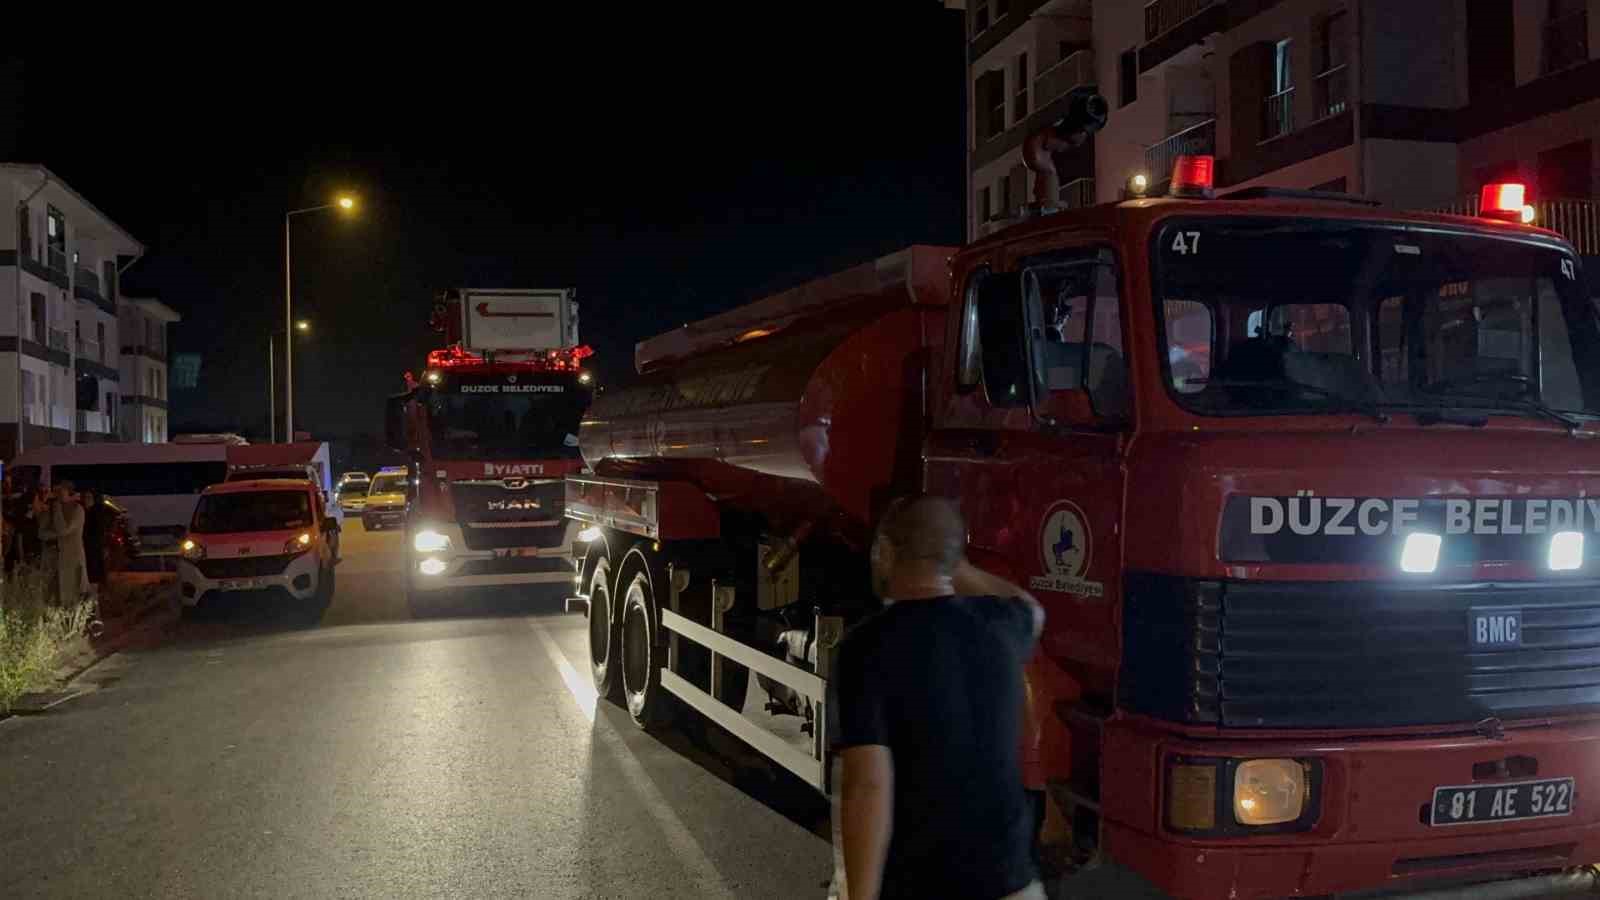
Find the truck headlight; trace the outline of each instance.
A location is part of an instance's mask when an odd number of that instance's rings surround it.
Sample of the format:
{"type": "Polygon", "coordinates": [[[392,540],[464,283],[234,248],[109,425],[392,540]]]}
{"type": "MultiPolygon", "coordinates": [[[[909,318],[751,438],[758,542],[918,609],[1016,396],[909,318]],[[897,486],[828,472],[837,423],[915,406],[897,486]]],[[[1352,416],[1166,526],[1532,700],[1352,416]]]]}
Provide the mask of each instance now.
{"type": "Polygon", "coordinates": [[[1304,765],[1295,759],[1257,759],[1239,763],[1234,775],[1233,806],[1234,819],[1241,825],[1254,826],[1282,824],[1300,819],[1305,809],[1309,791],[1309,785],[1304,765]]]}
{"type": "Polygon", "coordinates": [[[196,561],[203,560],[206,556],[205,546],[191,539],[185,538],[180,545],[180,550],[183,558],[192,561],[196,561]]]}
{"type": "Polygon", "coordinates": [[[451,544],[449,537],[435,530],[429,529],[422,529],[415,533],[413,540],[414,549],[420,553],[430,553],[447,551],[451,544]]]}

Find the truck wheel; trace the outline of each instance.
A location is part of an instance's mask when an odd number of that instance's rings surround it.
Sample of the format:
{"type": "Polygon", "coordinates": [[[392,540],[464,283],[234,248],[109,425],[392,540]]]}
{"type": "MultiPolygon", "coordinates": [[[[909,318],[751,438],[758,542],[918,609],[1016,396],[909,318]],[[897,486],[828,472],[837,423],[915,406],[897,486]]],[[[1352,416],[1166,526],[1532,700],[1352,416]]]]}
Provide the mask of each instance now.
{"type": "Polygon", "coordinates": [[[611,596],[609,561],[602,558],[595,566],[590,577],[588,622],[592,677],[597,695],[616,701],[621,699],[620,666],[613,663],[620,640],[619,630],[613,619],[615,609],[611,596]]]}
{"type": "Polygon", "coordinates": [[[673,699],[660,684],[660,673],[665,655],[653,640],[652,616],[655,606],[650,579],[638,564],[624,568],[624,578],[631,574],[622,601],[621,621],[623,694],[628,711],[637,725],[647,730],[659,730],[671,724],[673,699]]]}

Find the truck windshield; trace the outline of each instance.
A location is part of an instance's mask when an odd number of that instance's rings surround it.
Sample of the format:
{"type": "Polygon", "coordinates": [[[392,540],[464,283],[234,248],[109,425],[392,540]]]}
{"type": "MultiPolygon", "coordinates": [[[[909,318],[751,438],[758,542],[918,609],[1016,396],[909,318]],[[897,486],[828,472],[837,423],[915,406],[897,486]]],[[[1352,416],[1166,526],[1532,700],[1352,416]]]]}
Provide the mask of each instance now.
{"type": "Polygon", "coordinates": [[[1365,410],[1468,411],[1581,418],[1600,414],[1600,332],[1575,259],[1556,247],[1478,233],[1337,221],[1273,218],[1177,218],[1158,230],[1152,250],[1156,301],[1167,381],[1181,405],[1207,415],[1304,414],[1365,410]]]}
{"type": "Polygon", "coordinates": [[[512,376],[494,378],[455,378],[433,387],[428,403],[432,456],[443,459],[496,459],[573,457],[578,455],[578,424],[588,404],[590,392],[569,378],[562,380],[546,376],[538,382],[512,376]]]}
{"type": "Polygon", "coordinates": [[[242,493],[227,493],[202,496],[197,506],[191,530],[196,533],[232,533],[285,530],[312,526],[310,496],[306,491],[257,491],[242,493]]]}

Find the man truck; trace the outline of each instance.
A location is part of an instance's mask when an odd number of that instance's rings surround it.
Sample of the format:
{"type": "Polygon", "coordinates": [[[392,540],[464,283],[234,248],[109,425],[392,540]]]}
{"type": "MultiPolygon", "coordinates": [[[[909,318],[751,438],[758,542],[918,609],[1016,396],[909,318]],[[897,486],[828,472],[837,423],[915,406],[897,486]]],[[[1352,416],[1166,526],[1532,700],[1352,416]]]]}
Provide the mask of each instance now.
{"type": "Polygon", "coordinates": [[[407,600],[418,614],[445,608],[461,588],[518,585],[564,585],[570,581],[571,538],[577,527],[563,516],[563,476],[583,467],[578,452],[578,424],[593,395],[593,375],[585,363],[591,348],[577,343],[577,304],[570,289],[554,290],[461,290],[444,293],[436,304],[431,325],[445,336],[446,347],[429,352],[421,376],[407,374],[407,391],[389,399],[386,428],[389,446],[408,455],[409,499],[404,508],[407,600]]]}
{"type": "Polygon", "coordinates": [[[589,473],[566,478],[566,515],[583,524],[573,575],[587,618],[594,685],[649,728],[692,714],[714,722],[826,791],[828,650],[869,609],[867,551],[876,517],[893,497],[920,490],[955,498],[966,516],[973,562],[1030,589],[1049,617],[1028,677],[1027,780],[1052,806],[1043,833],[1172,897],[1206,900],[1381,893],[1476,898],[1559,895],[1594,890],[1600,851],[1600,331],[1571,246],[1554,233],[1522,224],[1522,187],[1489,185],[1478,218],[1405,212],[1342,195],[1262,188],[1215,195],[1211,157],[1182,157],[1164,194],[1056,212],[1050,151],[1075,139],[1067,123],[1027,148],[1041,188],[1025,220],[964,248],[915,247],[638,343],[639,384],[601,396],[578,432],[589,473]],[[805,718],[804,739],[769,725],[776,710],[805,718]]]}

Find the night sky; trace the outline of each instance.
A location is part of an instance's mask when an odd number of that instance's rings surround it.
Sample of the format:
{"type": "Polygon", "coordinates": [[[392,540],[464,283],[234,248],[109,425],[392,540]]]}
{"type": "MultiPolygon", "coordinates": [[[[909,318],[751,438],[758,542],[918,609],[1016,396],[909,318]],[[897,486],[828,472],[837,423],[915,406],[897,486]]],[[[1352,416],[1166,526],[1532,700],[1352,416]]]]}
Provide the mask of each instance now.
{"type": "Polygon", "coordinates": [[[227,426],[255,434],[264,430],[266,333],[282,326],[282,214],[327,201],[342,187],[358,192],[363,207],[353,220],[329,211],[295,219],[295,313],[315,321],[314,334],[296,342],[297,426],[328,440],[381,431],[382,400],[439,340],[425,325],[434,292],[457,286],[577,287],[584,341],[594,346],[603,385],[629,377],[635,340],[917,241],[956,244],[962,232],[964,65],[962,17],[930,0],[855,4],[782,4],[763,14],[745,3],[695,19],[679,3],[657,20],[621,8],[589,21],[553,22],[534,36],[486,19],[470,32],[399,43],[356,36],[270,55],[215,43],[209,51],[139,41],[129,53],[74,53],[72,65],[24,56],[19,161],[44,163],[148,246],[148,255],[126,276],[126,292],[155,294],[186,317],[173,331],[173,351],[204,354],[199,389],[172,393],[174,431],[227,426]],[[105,96],[111,83],[116,101],[91,108],[59,98],[105,96]]]}

